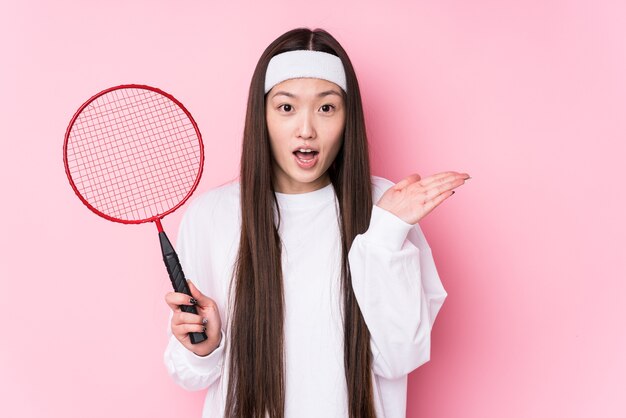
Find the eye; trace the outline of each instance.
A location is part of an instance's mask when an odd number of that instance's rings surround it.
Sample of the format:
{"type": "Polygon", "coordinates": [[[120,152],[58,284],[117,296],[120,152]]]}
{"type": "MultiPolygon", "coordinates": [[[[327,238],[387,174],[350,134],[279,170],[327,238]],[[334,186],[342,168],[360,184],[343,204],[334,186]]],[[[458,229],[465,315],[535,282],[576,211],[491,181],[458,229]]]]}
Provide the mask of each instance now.
{"type": "Polygon", "coordinates": [[[291,111],[292,110],[292,106],[289,104],[285,104],[278,106],[279,110],[281,107],[287,112],[291,111]]]}
{"type": "Polygon", "coordinates": [[[322,105],[321,108],[323,111],[323,113],[329,113],[336,108],[335,107],[335,106],[328,104],[324,104],[326,105],[322,105]]]}

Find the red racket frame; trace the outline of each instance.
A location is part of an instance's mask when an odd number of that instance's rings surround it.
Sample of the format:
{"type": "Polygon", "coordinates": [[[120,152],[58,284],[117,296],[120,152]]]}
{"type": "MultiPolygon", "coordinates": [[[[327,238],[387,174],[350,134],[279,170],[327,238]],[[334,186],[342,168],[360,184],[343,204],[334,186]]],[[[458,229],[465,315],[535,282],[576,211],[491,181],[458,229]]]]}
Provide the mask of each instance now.
{"type": "Polygon", "coordinates": [[[126,224],[137,224],[149,222],[155,222],[159,232],[164,232],[160,220],[177,209],[184,204],[196,189],[202,175],[204,162],[204,148],[201,134],[196,123],[191,114],[182,103],[170,94],[154,87],[138,84],[125,84],[112,87],[104,90],[96,94],[86,101],[75,113],[70,122],[66,131],[63,147],[63,155],[65,171],[72,188],[83,204],[96,214],[101,217],[111,221],[126,224]],[[76,120],[85,107],[101,96],[115,90],[125,88],[132,88],[149,90],[162,95],[173,101],[180,107],[190,120],[198,137],[200,152],[200,156],[199,169],[194,183],[186,196],[176,205],[167,211],[142,220],[127,220],[115,218],[101,212],[91,205],[87,201],[81,194],[75,184],[70,173],[67,158],[67,147],[70,134],[76,120]]]}

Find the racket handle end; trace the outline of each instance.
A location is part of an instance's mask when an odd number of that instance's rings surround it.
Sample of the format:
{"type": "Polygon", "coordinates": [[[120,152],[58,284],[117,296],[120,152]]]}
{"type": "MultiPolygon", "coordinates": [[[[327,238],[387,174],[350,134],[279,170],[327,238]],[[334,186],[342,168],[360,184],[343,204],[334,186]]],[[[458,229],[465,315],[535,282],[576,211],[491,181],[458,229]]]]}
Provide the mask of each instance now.
{"type": "Polygon", "coordinates": [[[204,332],[191,332],[193,333],[189,333],[190,340],[192,344],[196,344],[200,343],[204,341],[208,338],[204,332]]]}

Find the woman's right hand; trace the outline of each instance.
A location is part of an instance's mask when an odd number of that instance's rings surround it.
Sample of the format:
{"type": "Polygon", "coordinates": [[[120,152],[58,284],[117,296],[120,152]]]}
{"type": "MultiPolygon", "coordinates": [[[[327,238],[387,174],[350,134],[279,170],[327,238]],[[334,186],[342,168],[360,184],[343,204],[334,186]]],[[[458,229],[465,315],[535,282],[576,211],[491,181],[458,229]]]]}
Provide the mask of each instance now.
{"type": "Polygon", "coordinates": [[[206,296],[199,291],[191,281],[187,280],[188,285],[193,297],[198,302],[195,304],[198,315],[190,313],[184,312],[180,309],[180,305],[192,305],[189,296],[183,293],[173,292],[166,293],[165,300],[174,313],[171,322],[172,334],[189,350],[199,356],[206,356],[215,350],[219,345],[221,341],[221,320],[216,302],[206,296]],[[208,338],[203,342],[196,344],[192,344],[189,338],[189,332],[203,332],[206,326],[206,333],[208,338]],[[202,318],[207,318],[204,322],[202,318]]]}

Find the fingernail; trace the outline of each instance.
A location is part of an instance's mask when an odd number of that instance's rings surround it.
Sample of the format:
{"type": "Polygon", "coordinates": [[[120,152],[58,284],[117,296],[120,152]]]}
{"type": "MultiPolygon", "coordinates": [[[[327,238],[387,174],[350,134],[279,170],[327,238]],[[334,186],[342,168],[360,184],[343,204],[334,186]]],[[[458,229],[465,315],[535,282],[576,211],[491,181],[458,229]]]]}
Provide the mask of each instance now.
{"type": "Polygon", "coordinates": [[[205,326],[208,322],[208,319],[207,318],[203,318],[202,321],[202,322],[205,326]]]}
{"type": "Polygon", "coordinates": [[[466,179],[467,180],[473,178],[471,176],[466,179]]]}
{"type": "Polygon", "coordinates": [[[197,304],[197,300],[192,297],[190,299],[190,304],[194,304],[193,305],[197,304]]]}

